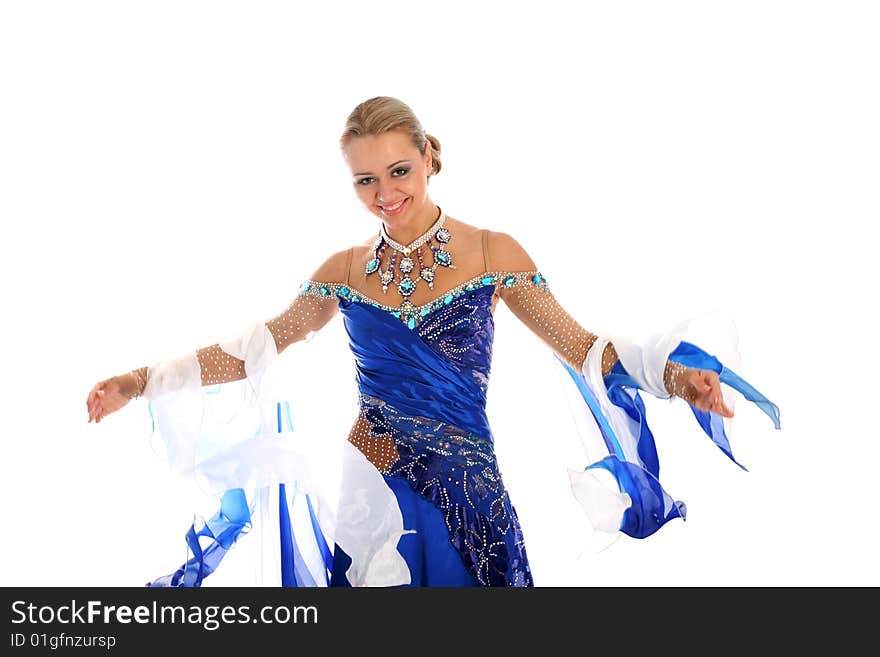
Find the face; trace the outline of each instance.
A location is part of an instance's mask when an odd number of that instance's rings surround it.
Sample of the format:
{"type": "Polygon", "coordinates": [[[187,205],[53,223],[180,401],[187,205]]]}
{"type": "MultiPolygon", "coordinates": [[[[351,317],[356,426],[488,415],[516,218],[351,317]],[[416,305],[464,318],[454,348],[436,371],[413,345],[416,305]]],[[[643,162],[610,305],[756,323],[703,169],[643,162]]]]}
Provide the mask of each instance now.
{"type": "Polygon", "coordinates": [[[427,191],[427,177],[432,165],[429,147],[423,157],[405,132],[393,130],[382,134],[350,138],[344,150],[344,156],[351,171],[354,187],[359,199],[370,212],[382,219],[389,228],[404,226],[415,218],[424,216],[424,209],[431,204],[427,191]]]}

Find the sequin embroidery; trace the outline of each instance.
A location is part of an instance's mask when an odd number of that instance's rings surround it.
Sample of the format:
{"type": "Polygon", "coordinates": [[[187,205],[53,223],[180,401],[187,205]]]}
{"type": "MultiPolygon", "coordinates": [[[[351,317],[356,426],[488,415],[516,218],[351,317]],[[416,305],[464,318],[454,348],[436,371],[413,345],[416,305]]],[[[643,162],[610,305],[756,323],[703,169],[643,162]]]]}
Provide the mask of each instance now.
{"type": "Polygon", "coordinates": [[[505,488],[497,464],[492,441],[442,421],[420,416],[406,416],[380,398],[360,393],[361,414],[371,425],[376,435],[391,435],[397,451],[398,459],[383,470],[387,474],[405,479],[413,489],[443,512],[451,542],[480,583],[486,586],[533,586],[519,520],[505,488]]]}

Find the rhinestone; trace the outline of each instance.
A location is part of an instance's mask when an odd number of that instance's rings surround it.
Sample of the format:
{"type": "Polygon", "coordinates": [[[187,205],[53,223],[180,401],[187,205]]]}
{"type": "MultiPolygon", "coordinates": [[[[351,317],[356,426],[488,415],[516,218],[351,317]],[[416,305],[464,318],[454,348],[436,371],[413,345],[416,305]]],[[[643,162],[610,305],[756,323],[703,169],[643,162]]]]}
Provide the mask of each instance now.
{"type": "Polygon", "coordinates": [[[450,252],[440,249],[439,249],[434,252],[434,260],[435,264],[439,264],[448,267],[452,264],[452,260],[450,252]]]}
{"type": "Polygon", "coordinates": [[[413,293],[416,287],[415,281],[406,276],[398,285],[398,290],[403,296],[408,297],[413,293]]]}
{"type": "Polygon", "coordinates": [[[424,268],[420,270],[420,277],[429,283],[433,281],[435,273],[433,269],[429,268],[424,268]]]}
{"type": "Polygon", "coordinates": [[[404,257],[399,264],[399,268],[402,273],[407,274],[413,271],[414,267],[414,263],[412,259],[408,257],[404,257]]]}
{"type": "Polygon", "coordinates": [[[384,287],[391,282],[393,278],[393,272],[389,269],[380,273],[380,279],[384,287]]]}
{"type": "Polygon", "coordinates": [[[378,258],[374,258],[368,262],[366,266],[365,273],[368,275],[374,272],[379,268],[380,262],[378,258]]]}
{"type": "Polygon", "coordinates": [[[442,243],[448,243],[451,238],[451,234],[447,228],[443,227],[437,231],[435,236],[438,241],[442,243]]]}

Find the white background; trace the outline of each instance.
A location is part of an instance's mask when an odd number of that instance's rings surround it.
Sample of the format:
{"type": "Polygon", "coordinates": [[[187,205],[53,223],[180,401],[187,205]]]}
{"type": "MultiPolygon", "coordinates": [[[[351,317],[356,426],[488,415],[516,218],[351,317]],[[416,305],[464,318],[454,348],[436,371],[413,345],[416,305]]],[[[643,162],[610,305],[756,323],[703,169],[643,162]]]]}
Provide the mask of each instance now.
{"type": "MultiPolygon", "coordinates": [[[[512,233],[531,253],[565,307],[589,329],[643,335],[715,308],[736,319],[744,376],[781,408],[782,432],[752,404],[739,403],[730,440],[749,473],[738,470],[702,435],[686,406],[645,397],[668,491],[688,504],[689,516],[641,542],[624,536],[607,549],[572,561],[566,537],[577,532],[552,511],[567,493],[565,474],[540,467],[571,419],[549,411],[557,394],[550,354],[504,307],[499,309],[489,408],[503,474],[521,516],[537,585],[878,585],[877,530],[876,265],[880,129],[878,15],[871,2],[379,2],[356,3],[184,2],[6,2],[0,5],[0,199],[3,334],[0,585],[141,585],[180,566],[193,511],[149,443],[150,419],[142,399],[97,425],[87,423],[85,396],[97,380],[214,342],[283,309],[325,254],[364,238],[379,227],[356,199],[336,142],[347,114],[358,102],[375,95],[395,95],[408,103],[443,146],[443,172],[430,183],[431,198],[456,219],[512,233]]],[[[306,404],[335,399],[354,412],[354,397],[331,374],[318,370],[306,404]]],[[[337,322],[320,338],[348,347],[337,322]]]]}

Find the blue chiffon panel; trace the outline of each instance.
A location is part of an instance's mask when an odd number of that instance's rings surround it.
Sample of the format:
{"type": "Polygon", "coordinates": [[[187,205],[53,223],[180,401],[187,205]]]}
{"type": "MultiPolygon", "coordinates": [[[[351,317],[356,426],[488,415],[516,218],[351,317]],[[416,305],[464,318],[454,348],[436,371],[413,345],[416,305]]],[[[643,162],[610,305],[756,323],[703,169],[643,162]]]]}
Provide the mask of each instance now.
{"type": "MultiPolygon", "coordinates": [[[[568,372],[595,420],[608,452],[607,456],[590,465],[586,469],[604,469],[613,475],[621,492],[628,494],[632,501],[622,518],[620,531],[635,538],[644,538],[654,533],[667,522],[675,518],[686,519],[686,507],[683,502],[674,500],[663,488],[659,481],[660,471],[659,460],[653,435],[647,422],[645,406],[638,392],[641,388],[618,360],[610,372],[603,378],[609,401],[626,413],[627,417],[638,427],[635,453],[628,453],[615,434],[586,378],[557,357],[560,363],[568,372]],[[635,389],[632,395],[625,388],[635,389]]],[[[776,429],[781,429],[778,407],[741,377],[726,367],[717,358],[691,343],[682,340],[668,359],[688,367],[712,370],[719,374],[720,381],[736,390],[770,417],[776,429]]],[[[711,440],[738,466],[745,469],[734,457],[725,430],[722,416],[689,405],[699,425],[711,440]]]]}
{"type": "Polygon", "coordinates": [[[187,551],[193,555],[174,572],[146,584],[147,587],[200,587],[205,578],[214,572],[221,561],[238,538],[251,528],[251,513],[243,489],[228,490],[222,497],[220,509],[206,522],[197,519],[186,533],[187,551]],[[200,539],[207,539],[207,544],[203,548],[200,539]]]}

